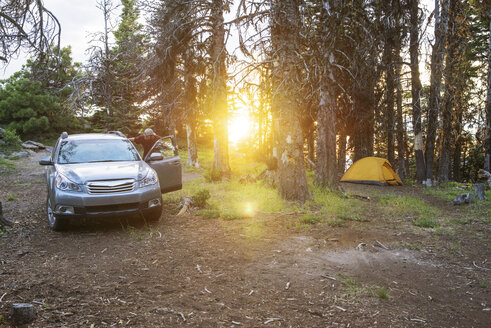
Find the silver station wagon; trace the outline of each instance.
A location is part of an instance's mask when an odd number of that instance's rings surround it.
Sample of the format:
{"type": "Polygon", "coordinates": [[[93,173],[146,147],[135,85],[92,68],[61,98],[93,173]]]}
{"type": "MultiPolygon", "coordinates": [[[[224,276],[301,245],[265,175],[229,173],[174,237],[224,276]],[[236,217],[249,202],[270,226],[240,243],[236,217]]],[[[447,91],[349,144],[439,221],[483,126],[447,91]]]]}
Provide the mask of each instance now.
{"type": "Polygon", "coordinates": [[[135,214],[148,221],[158,221],[162,212],[162,193],[182,189],[182,175],[180,159],[170,137],[166,137],[157,141],[143,160],[132,143],[119,132],[103,134],[79,134],[69,135],[64,131],[57,142],[50,157],[43,158],[38,162],[46,167],[47,195],[46,208],[48,222],[51,229],[59,231],[64,229],[70,221],[91,218],[118,217],[135,214]]]}

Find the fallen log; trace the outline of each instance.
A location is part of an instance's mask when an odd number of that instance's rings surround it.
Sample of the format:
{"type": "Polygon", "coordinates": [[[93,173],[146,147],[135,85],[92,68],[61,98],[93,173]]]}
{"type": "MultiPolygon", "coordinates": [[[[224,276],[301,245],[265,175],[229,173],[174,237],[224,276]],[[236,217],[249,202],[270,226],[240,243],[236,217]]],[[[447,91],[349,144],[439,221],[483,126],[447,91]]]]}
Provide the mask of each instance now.
{"type": "Polygon", "coordinates": [[[178,216],[182,216],[190,212],[191,207],[193,202],[191,197],[182,197],[180,202],[179,205],[180,210],[177,215],[178,216]]]}
{"type": "Polygon", "coordinates": [[[459,205],[468,204],[473,202],[473,194],[467,193],[462,194],[458,195],[454,198],[453,203],[455,205],[459,205]]]}
{"type": "Polygon", "coordinates": [[[483,183],[478,183],[474,185],[474,191],[476,195],[479,200],[487,200],[487,198],[485,194],[485,184],[483,183]]]}

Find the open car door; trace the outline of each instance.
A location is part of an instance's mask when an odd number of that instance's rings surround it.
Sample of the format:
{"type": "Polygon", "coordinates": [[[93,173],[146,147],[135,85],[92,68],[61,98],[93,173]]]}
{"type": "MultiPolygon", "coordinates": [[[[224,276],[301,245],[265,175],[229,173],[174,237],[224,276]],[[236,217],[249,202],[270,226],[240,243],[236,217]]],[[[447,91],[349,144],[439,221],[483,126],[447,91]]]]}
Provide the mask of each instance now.
{"type": "Polygon", "coordinates": [[[182,172],[181,161],[176,148],[174,147],[172,137],[168,136],[169,137],[164,137],[156,142],[148,153],[144,160],[151,167],[157,172],[162,193],[164,193],[182,189],[182,172]]]}

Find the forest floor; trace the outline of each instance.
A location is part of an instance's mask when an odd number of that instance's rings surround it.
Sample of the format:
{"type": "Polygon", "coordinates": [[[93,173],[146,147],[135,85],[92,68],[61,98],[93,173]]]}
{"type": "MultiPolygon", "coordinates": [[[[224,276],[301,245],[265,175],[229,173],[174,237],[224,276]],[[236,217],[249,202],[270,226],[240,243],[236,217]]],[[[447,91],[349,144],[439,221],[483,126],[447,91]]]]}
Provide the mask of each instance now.
{"type": "MultiPolygon", "coordinates": [[[[37,311],[37,320],[28,327],[399,327],[491,327],[491,270],[491,239],[489,200],[484,207],[454,207],[451,202],[416,186],[384,187],[356,185],[342,185],[363,207],[362,216],[352,219],[299,224],[300,215],[297,211],[278,213],[260,213],[245,219],[204,218],[194,214],[176,217],[175,203],[167,202],[161,221],[149,227],[130,220],[74,226],[66,232],[54,232],[48,228],[45,213],[46,190],[42,168],[37,164],[40,154],[16,161],[16,168],[0,171],[0,199],[4,205],[4,215],[15,222],[15,226],[6,230],[0,237],[0,327],[9,327],[9,311],[13,303],[32,303],[37,311]],[[389,196],[401,200],[418,198],[434,208],[432,220],[439,222],[437,227],[425,228],[414,224],[414,212],[389,211],[399,204],[387,202],[389,196]]],[[[200,177],[196,172],[185,173],[185,182],[200,177]]]]}

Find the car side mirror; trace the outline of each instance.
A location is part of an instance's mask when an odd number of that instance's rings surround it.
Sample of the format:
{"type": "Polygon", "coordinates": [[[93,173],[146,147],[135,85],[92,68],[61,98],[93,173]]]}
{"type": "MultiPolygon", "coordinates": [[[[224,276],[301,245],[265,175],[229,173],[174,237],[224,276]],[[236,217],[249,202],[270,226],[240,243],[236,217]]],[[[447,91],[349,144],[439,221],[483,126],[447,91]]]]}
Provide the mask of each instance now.
{"type": "Polygon", "coordinates": [[[50,158],[51,157],[44,157],[39,160],[39,164],[42,165],[53,165],[53,163],[50,158]]]}
{"type": "Polygon", "coordinates": [[[148,161],[154,161],[163,160],[163,155],[160,153],[155,152],[157,153],[152,153],[149,158],[148,161]]]}

